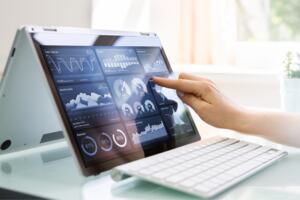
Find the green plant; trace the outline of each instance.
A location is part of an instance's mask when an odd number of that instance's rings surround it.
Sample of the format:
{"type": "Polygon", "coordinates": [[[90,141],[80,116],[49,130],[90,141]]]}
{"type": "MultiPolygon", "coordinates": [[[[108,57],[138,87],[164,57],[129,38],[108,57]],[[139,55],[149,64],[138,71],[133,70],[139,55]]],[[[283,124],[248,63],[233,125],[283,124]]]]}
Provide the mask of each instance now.
{"type": "Polygon", "coordinates": [[[300,55],[298,52],[295,56],[291,51],[287,52],[286,57],[284,61],[284,65],[286,77],[289,78],[300,78],[300,55]]]}

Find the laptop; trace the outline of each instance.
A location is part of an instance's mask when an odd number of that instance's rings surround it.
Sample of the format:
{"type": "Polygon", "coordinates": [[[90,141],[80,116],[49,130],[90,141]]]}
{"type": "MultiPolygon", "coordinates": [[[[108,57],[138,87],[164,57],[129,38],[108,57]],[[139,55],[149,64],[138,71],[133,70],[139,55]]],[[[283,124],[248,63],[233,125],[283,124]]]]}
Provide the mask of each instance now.
{"type": "Polygon", "coordinates": [[[154,33],[110,31],[56,27],[49,28],[26,26],[18,32],[1,86],[1,109],[7,109],[0,119],[6,130],[5,134],[0,136],[1,142],[11,141],[10,145],[3,146],[12,151],[40,145],[44,137],[47,143],[63,139],[57,134],[63,132],[81,171],[86,176],[95,175],[110,169],[112,178],[119,181],[132,176],[178,190],[202,197],[211,197],[216,195],[286,155],[286,152],[234,139],[218,137],[202,141],[188,109],[177,96],[174,90],[160,87],[152,81],[152,76],[172,77],[172,70],[158,36],[154,33]]]}

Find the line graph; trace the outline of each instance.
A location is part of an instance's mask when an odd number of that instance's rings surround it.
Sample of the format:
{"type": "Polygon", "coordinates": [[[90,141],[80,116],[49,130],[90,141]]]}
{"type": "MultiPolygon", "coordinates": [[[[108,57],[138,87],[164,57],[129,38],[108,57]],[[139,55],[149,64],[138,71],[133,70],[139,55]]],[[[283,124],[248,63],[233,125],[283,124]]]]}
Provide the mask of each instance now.
{"type": "Polygon", "coordinates": [[[102,70],[99,62],[95,52],[92,47],[84,47],[56,46],[44,46],[43,49],[45,57],[48,67],[53,75],[56,82],[61,85],[67,83],[78,83],[103,80],[104,79],[102,70]]]}
{"type": "Polygon", "coordinates": [[[79,73],[86,72],[95,72],[99,70],[99,66],[97,64],[96,58],[91,56],[55,56],[47,55],[48,62],[53,66],[52,69],[56,71],[58,74],[62,74],[65,70],[70,73],[79,72],[79,73]]]}

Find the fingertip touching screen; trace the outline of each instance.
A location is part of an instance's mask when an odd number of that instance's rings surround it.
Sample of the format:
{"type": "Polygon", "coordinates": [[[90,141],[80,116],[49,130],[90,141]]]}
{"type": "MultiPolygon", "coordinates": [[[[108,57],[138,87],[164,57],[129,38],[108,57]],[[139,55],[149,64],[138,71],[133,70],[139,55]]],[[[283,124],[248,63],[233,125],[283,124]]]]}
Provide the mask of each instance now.
{"type": "Polygon", "coordinates": [[[153,75],[170,78],[172,72],[163,50],[160,46],[148,46],[152,42],[131,43],[125,44],[120,41],[121,36],[109,43],[105,42],[101,43],[101,37],[92,43],[88,42],[76,46],[76,42],[59,44],[48,42],[47,37],[36,39],[33,34],[34,41],[49,81],[53,84],[52,91],[56,97],[56,102],[60,107],[60,112],[64,119],[64,123],[67,128],[68,135],[83,167],[96,169],[97,173],[111,168],[119,164],[158,153],[201,139],[192,121],[188,110],[178,97],[176,91],[158,86],[152,80],[153,75]]]}

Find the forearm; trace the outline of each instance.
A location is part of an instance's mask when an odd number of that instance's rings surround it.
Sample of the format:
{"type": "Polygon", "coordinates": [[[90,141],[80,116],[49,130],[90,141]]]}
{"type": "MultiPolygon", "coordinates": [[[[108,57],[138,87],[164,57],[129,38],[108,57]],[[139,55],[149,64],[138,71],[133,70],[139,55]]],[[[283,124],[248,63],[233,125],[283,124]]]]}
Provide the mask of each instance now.
{"type": "Polygon", "coordinates": [[[258,111],[247,109],[245,109],[239,116],[240,121],[234,129],[237,131],[259,136],[261,136],[279,143],[297,147],[300,147],[300,115],[296,114],[280,112],[270,111],[258,111]]]}

